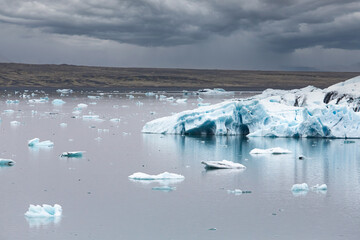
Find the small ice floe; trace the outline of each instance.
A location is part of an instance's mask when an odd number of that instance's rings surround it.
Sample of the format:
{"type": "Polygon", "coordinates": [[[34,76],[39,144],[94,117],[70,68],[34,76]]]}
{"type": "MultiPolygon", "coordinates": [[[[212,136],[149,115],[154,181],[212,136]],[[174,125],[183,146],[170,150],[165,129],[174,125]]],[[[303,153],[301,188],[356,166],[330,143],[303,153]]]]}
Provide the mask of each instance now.
{"type": "Polygon", "coordinates": [[[305,183],[301,183],[303,184],[294,184],[291,189],[292,192],[302,192],[307,191],[305,192],[309,191],[309,188],[307,184],[305,183]]]}
{"type": "Polygon", "coordinates": [[[62,105],[66,103],[66,102],[61,99],[54,99],[52,102],[53,105],[62,105]]]}
{"type": "Polygon", "coordinates": [[[221,160],[223,161],[202,161],[201,163],[205,165],[205,168],[210,169],[245,169],[247,168],[243,165],[239,163],[235,163],[231,161],[225,160],[221,160]]]}
{"type": "Polygon", "coordinates": [[[60,123],[60,126],[64,128],[67,127],[68,124],[66,123],[60,123]]]}
{"type": "Polygon", "coordinates": [[[99,115],[84,115],[82,116],[83,120],[95,120],[99,119],[99,115]]]}
{"type": "Polygon", "coordinates": [[[16,162],[10,159],[0,159],[0,166],[13,166],[15,163],[16,162]]]}
{"type": "Polygon", "coordinates": [[[27,102],[32,103],[44,103],[48,102],[48,98],[41,98],[39,99],[31,99],[27,102]]]}
{"type": "Polygon", "coordinates": [[[20,101],[18,100],[6,100],[6,104],[19,104],[20,101]]]}
{"type": "Polygon", "coordinates": [[[82,109],[89,107],[88,106],[88,105],[83,103],[79,103],[77,106],[77,108],[82,109]]]}
{"type": "Polygon", "coordinates": [[[31,147],[53,147],[54,145],[54,143],[49,140],[43,141],[41,143],[39,138],[35,138],[28,141],[28,146],[31,147]]]}
{"type": "Polygon", "coordinates": [[[3,111],[5,114],[13,114],[14,112],[15,111],[11,109],[7,109],[3,111]]]}
{"type": "Polygon", "coordinates": [[[100,96],[89,96],[91,95],[87,96],[89,99],[100,99],[102,97],[100,96]]]}
{"type": "Polygon", "coordinates": [[[182,175],[177,174],[173,173],[166,172],[158,174],[159,175],[152,175],[140,172],[137,172],[129,176],[130,179],[137,180],[158,180],[175,179],[183,179],[186,178],[182,175]]]}
{"type": "Polygon", "coordinates": [[[120,122],[122,120],[119,118],[113,118],[109,120],[112,122],[120,122]]]}
{"type": "Polygon", "coordinates": [[[176,103],[183,104],[187,103],[187,98],[183,98],[185,99],[178,99],[177,98],[176,103]]]}
{"type": "Polygon", "coordinates": [[[151,96],[155,96],[155,93],[153,92],[146,92],[145,95],[146,96],[150,97],[151,96]]]}
{"type": "Polygon", "coordinates": [[[316,184],[316,185],[311,187],[311,190],[316,191],[327,191],[327,185],[325,184],[321,184],[323,185],[316,184]]]}
{"type": "Polygon", "coordinates": [[[167,97],[164,95],[160,95],[159,98],[159,100],[165,100],[167,97]]]}
{"type": "Polygon", "coordinates": [[[56,92],[59,93],[66,94],[73,93],[73,90],[71,89],[57,89],[56,92]]]}
{"type": "Polygon", "coordinates": [[[21,123],[17,121],[11,121],[10,124],[12,126],[19,126],[21,123]]]}
{"type": "Polygon", "coordinates": [[[128,97],[130,99],[134,99],[134,96],[132,95],[126,95],[126,97],[128,97]]]}
{"type": "Polygon", "coordinates": [[[201,94],[216,95],[231,94],[233,94],[233,92],[228,92],[225,90],[221,88],[216,88],[212,89],[201,89],[197,91],[201,94]]]}
{"type": "Polygon", "coordinates": [[[228,190],[226,191],[230,194],[233,194],[238,195],[251,193],[251,191],[244,191],[240,189],[236,189],[232,190],[228,190]]]}
{"type": "Polygon", "coordinates": [[[157,187],[153,187],[152,190],[167,192],[170,192],[176,190],[176,187],[168,186],[161,186],[157,187]]]}
{"type": "Polygon", "coordinates": [[[264,149],[260,149],[256,148],[250,151],[250,154],[290,154],[291,152],[291,151],[279,147],[275,147],[275,148],[264,149]]]}
{"type": "Polygon", "coordinates": [[[80,158],[84,155],[82,154],[86,152],[84,151],[75,151],[71,152],[64,152],[60,155],[61,157],[74,158],[80,158]]]}
{"type": "Polygon", "coordinates": [[[60,217],[62,214],[62,208],[60,205],[56,204],[53,206],[46,204],[41,205],[43,206],[38,205],[34,205],[30,204],[28,211],[25,214],[25,216],[30,218],[47,217],[60,217]]]}

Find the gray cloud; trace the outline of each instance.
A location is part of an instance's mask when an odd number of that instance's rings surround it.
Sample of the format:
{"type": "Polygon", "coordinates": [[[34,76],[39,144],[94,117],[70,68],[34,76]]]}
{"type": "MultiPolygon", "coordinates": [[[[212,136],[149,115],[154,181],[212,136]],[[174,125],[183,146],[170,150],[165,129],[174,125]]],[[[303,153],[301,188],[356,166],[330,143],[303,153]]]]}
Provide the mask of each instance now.
{"type": "Polygon", "coordinates": [[[142,46],[173,46],[194,44],[211,39],[217,36],[250,35],[258,39],[266,47],[275,51],[291,51],[298,49],[319,46],[326,48],[353,49],[360,49],[360,2],[356,0],[296,0],[292,1],[284,0],[226,0],[222,1],[212,0],[93,0],[84,1],[64,0],[55,1],[51,0],[26,1],[9,0],[0,0],[1,5],[0,14],[0,22],[20,25],[28,28],[39,29],[43,32],[68,35],[77,35],[100,39],[110,40],[142,46]]]}

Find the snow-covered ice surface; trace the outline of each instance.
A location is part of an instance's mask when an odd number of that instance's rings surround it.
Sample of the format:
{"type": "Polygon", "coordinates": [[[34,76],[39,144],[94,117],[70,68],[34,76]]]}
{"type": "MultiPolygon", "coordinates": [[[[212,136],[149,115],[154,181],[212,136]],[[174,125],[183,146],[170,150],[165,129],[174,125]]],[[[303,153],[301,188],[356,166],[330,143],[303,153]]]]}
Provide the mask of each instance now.
{"type": "Polygon", "coordinates": [[[54,143],[49,140],[41,141],[41,143],[39,138],[35,138],[28,141],[28,146],[31,147],[53,147],[54,145],[54,143]]]}
{"type": "Polygon", "coordinates": [[[152,175],[140,172],[137,172],[129,176],[130,179],[137,180],[160,180],[177,179],[183,179],[186,178],[182,175],[173,173],[165,172],[156,175],[152,175]]]}
{"type": "Polygon", "coordinates": [[[206,168],[211,169],[246,169],[246,168],[243,164],[237,163],[232,162],[227,160],[223,160],[219,161],[202,161],[201,163],[205,165],[206,168]]]}
{"type": "Polygon", "coordinates": [[[53,206],[46,204],[41,205],[43,206],[38,205],[34,205],[30,204],[30,205],[27,212],[26,211],[25,216],[30,218],[49,217],[60,217],[62,214],[62,208],[60,205],[56,204],[53,206]]]}
{"type": "Polygon", "coordinates": [[[201,107],[197,109],[180,112],[174,115],[153,120],[145,124],[142,130],[143,133],[155,133],[189,135],[239,135],[256,136],[279,137],[292,137],[296,138],[307,137],[336,138],[360,138],[360,76],[341,83],[337,84],[325,89],[321,89],[310,86],[301,89],[291,90],[277,90],[269,89],[260,94],[247,99],[231,99],[218,104],[201,107]]]}

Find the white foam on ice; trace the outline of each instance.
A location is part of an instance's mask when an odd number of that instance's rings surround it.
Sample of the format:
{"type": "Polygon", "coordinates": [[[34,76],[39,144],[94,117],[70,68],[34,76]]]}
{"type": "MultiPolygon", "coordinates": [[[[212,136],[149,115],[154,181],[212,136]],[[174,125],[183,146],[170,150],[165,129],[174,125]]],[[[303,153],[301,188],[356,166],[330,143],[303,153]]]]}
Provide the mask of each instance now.
{"type": "Polygon", "coordinates": [[[245,169],[247,168],[243,165],[239,163],[235,163],[231,161],[225,160],[221,160],[223,161],[202,161],[201,163],[205,165],[206,168],[219,169],[245,169]]]}
{"type": "Polygon", "coordinates": [[[278,147],[274,147],[276,148],[262,149],[256,148],[251,150],[250,153],[251,154],[290,154],[291,152],[292,151],[282,148],[278,147]]]}
{"type": "Polygon", "coordinates": [[[62,214],[62,208],[60,205],[56,204],[53,206],[46,204],[41,205],[43,206],[38,205],[34,205],[30,204],[28,211],[25,214],[26,217],[32,217],[30,218],[37,217],[60,217],[62,214]]]}
{"type": "Polygon", "coordinates": [[[215,105],[201,107],[193,110],[184,111],[167,117],[156,119],[145,124],[141,132],[145,133],[179,134],[184,135],[239,135],[277,137],[315,137],[338,138],[360,138],[360,91],[358,91],[360,84],[360,76],[342,83],[336,84],[326,89],[321,89],[311,86],[300,89],[290,90],[277,90],[269,89],[258,95],[247,99],[231,99],[215,105]]]}

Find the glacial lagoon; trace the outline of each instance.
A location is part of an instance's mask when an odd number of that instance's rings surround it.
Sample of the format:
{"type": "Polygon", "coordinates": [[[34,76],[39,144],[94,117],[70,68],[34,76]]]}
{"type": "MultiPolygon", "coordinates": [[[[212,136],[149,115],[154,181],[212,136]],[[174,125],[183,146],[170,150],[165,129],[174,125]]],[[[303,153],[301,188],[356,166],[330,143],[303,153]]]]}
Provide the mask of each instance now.
{"type": "MultiPolygon", "coordinates": [[[[167,96],[161,99],[141,93],[101,92],[77,92],[63,96],[54,92],[38,92],[27,98],[20,97],[24,92],[5,91],[1,93],[1,119],[0,158],[11,159],[17,163],[12,167],[0,167],[0,185],[1,239],[175,239],[357,239],[360,233],[360,140],[328,139],[306,139],[224,136],[198,137],[141,133],[142,126],[148,121],[185,110],[197,108],[199,103],[197,94],[184,96],[182,92],[165,92],[157,94],[167,96]],[[63,216],[52,218],[28,218],[24,216],[30,204],[61,204],[63,211],[63,216]],[[178,180],[134,181],[127,177],[137,171],[155,175],[165,171],[184,175],[184,179],[178,180]],[[224,159],[243,164],[247,169],[206,170],[200,162],[224,159]],[[281,147],[290,150],[292,154],[274,155],[249,155],[251,149],[281,147]],[[290,188],[296,183],[306,183],[310,186],[327,183],[328,190],[293,193],[290,188]],[[28,141],[35,138],[53,141],[53,146],[28,147],[28,141]],[[84,151],[83,157],[60,157],[63,152],[84,151]],[[61,99],[66,103],[53,105],[53,99],[61,99]],[[19,103],[6,104],[6,100],[19,100],[19,103]],[[240,189],[249,193],[237,194],[235,189],[240,189]],[[46,97],[43,102],[29,101],[46,97]],[[85,103],[87,107],[78,108],[79,103],[85,103]],[[175,100],[188,98],[187,102],[175,100]]],[[[233,97],[244,98],[256,93],[236,92],[230,95],[200,95],[204,103],[217,103],[233,97]]],[[[30,95],[32,91],[24,93],[30,95]]]]}

